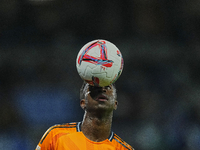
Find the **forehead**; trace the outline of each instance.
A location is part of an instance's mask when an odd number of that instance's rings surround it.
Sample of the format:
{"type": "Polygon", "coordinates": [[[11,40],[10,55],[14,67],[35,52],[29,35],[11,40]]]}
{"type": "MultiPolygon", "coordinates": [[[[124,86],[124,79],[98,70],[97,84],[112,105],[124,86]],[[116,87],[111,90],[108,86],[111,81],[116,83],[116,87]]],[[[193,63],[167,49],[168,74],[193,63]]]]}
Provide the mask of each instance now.
{"type": "MultiPolygon", "coordinates": [[[[87,83],[86,83],[84,87],[83,91],[86,92],[89,90],[95,90],[103,88],[104,87],[98,87],[92,86],[87,83]]],[[[111,85],[105,87],[110,87],[111,89],[115,89],[115,87],[112,83],[111,85]]]]}

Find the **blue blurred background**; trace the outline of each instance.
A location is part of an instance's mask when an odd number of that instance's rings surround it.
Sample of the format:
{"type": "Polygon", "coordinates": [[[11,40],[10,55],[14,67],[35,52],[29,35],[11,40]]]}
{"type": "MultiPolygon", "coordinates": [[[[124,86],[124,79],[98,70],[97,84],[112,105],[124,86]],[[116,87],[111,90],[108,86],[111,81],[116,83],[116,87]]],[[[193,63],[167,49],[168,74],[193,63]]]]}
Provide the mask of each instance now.
{"type": "Polygon", "coordinates": [[[79,105],[79,92],[82,82],[76,71],[75,60],[78,52],[85,43],[95,39],[106,39],[116,44],[124,56],[124,69],[121,76],[116,83],[119,103],[118,110],[114,112],[113,125],[113,130],[123,139],[137,150],[200,150],[200,27],[200,4],[198,0],[176,0],[172,1],[166,0],[117,0],[105,1],[83,0],[70,1],[62,0],[0,0],[0,7],[0,149],[13,150],[29,150],[34,149],[45,131],[52,125],[60,123],[81,121],[83,112],[79,105]]]}

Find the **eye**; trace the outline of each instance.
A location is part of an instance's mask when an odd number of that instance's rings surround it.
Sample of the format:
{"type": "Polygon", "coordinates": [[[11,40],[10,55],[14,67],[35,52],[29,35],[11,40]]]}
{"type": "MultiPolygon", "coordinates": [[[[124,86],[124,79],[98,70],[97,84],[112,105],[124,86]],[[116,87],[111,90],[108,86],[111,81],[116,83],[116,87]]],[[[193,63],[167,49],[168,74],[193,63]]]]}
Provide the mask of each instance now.
{"type": "Polygon", "coordinates": [[[109,90],[111,89],[111,85],[107,86],[105,88],[109,90]]]}

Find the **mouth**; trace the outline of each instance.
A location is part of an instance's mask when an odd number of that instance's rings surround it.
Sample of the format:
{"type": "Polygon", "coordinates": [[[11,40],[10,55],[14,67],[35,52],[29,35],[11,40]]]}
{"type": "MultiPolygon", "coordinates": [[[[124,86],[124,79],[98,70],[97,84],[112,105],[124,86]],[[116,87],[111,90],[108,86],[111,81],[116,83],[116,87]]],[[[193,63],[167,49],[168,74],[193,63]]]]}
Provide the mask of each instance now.
{"type": "Polygon", "coordinates": [[[108,101],[108,98],[107,97],[103,95],[99,95],[96,99],[98,101],[108,101]]]}

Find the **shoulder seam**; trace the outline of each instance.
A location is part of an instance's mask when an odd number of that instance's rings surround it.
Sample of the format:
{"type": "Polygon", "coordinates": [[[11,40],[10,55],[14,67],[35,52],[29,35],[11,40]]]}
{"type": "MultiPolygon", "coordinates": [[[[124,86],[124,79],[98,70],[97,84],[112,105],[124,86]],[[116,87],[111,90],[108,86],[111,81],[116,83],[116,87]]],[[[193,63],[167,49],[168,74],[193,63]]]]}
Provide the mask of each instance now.
{"type": "Polygon", "coordinates": [[[72,128],[76,127],[77,123],[67,123],[65,124],[58,124],[53,126],[48,129],[40,141],[40,144],[42,144],[47,135],[54,129],[57,128],[72,128]]]}
{"type": "Polygon", "coordinates": [[[114,134],[114,139],[124,147],[128,149],[129,150],[134,150],[131,146],[119,137],[118,135],[114,134]]]}

